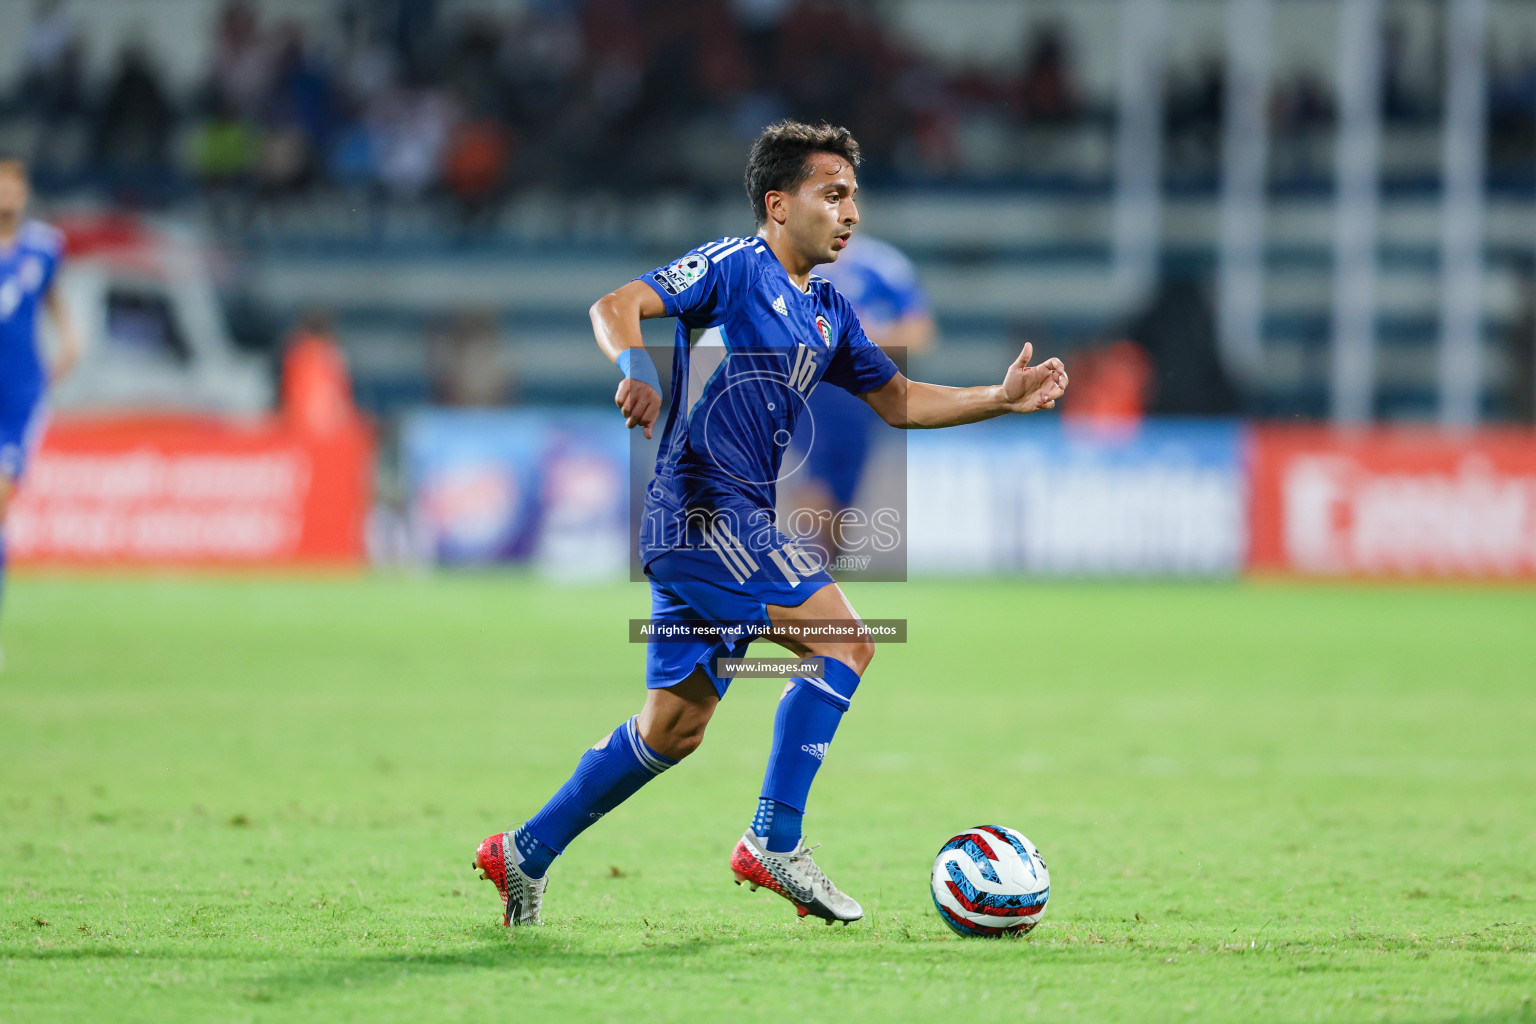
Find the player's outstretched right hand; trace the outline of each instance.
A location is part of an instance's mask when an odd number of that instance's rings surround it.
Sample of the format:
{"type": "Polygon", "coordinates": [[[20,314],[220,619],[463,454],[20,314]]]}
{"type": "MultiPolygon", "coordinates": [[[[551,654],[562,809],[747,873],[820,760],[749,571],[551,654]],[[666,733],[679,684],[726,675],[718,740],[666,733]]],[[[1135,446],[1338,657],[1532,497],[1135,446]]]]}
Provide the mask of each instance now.
{"type": "Polygon", "coordinates": [[[652,435],[652,428],[658,418],[662,402],[660,394],[648,384],[634,378],[625,378],[619,384],[615,397],[615,404],[626,418],[626,428],[642,427],[645,438],[650,439],[652,435]]]}
{"type": "Polygon", "coordinates": [[[1011,412],[1027,413],[1054,408],[1057,400],[1065,393],[1069,380],[1064,366],[1060,359],[1054,357],[1037,366],[1029,366],[1033,353],[1032,344],[1026,341],[1019,356],[1008,369],[1002,387],[1003,397],[1011,412]]]}

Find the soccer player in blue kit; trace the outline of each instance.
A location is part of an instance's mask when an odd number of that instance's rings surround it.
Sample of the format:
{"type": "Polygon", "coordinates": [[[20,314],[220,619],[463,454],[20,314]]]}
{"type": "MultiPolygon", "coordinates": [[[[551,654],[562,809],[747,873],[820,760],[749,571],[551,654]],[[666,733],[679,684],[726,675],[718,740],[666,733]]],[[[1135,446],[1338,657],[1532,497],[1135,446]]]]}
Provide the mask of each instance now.
{"type": "Polygon", "coordinates": [[[572,777],[522,827],[485,838],[473,865],[498,886],[507,925],[538,924],[550,864],[582,831],[697,748],[731,679],[718,673],[719,659],[739,657],[756,634],[775,627],[774,640],[807,662],[807,672],[791,681],[779,702],[766,774],[756,813],[730,859],[736,881],[769,888],[792,902],[800,914],[847,922],[862,918],[861,906],[826,879],[802,839],[801,822],[812,782],[875,650],[866,634],[812,639],[796,625],[859,619],[836,581],[773,523],[779,466],[810,389],[823,382],[858,395],[887,423],[900,428],[943,427],[1052,408],[1068,386],[1067,373],[1057,358],[1033,367],[1028,343],[997,385],[957,389],[909,381],[863,331],[847,300],[811,270],[839,258],[857,223],[858,145],[846,129],[784,121],[766,128],[752,148],[745,177],[758,234],[715,241],[634,280],[595,303],[590,312],[597,343],[625,375],[614,398],[628,426],[651,436],[662,407],[662,384],[642,342],[641,320],[674,316],[673,395],[639,532],[641,562],[652,585],[652,620],[703,627],[704,638],[648,644],[645,706],[583,754],[572,777]]]}
{"type": "Polygon", "coordinates": [[[41,222],[24,219],[30,188],[25,166],[16,160],[0,160],[0,593],[4,588],[5,556],[3,524],[30,455],[39,441],[46,417],[47,388],[68,373],[78,357],[81,346],[53,283],[63,256],[63,237],[57,230],[41,222]],[[37,326],[39,310],[46,307],[58,328],[60,347],[50,367],[39,349],[37,326]]]}

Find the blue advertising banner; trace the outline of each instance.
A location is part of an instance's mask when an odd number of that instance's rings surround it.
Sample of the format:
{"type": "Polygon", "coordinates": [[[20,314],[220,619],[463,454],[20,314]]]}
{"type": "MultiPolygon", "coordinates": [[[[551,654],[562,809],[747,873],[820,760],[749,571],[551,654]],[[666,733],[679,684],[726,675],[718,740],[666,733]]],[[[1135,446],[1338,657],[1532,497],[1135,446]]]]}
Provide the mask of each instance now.
{"type": "Polygon", "coordinates": [[[431,410],[409,415],[402,428],[402,453],[410,491],[412,526],[421,547],[439,565],[532,563],[551,575],[585,578],[622,576],[628,556],[627,516],[628,448],[623,422],[612,410],[530,409],[483,411],[431,410]]]}
{"type": "Polygon", "coordinates": [[[912,575],[1027,571],[1068,575],[1234,575],[1243,568],[1247,547],[1246,431],[1239,422],[1162,420],[1106,427],[1043,417],[1019,417],[938,431],[913,432],[908,442],[909,511],[908,564],[912,575]]]}

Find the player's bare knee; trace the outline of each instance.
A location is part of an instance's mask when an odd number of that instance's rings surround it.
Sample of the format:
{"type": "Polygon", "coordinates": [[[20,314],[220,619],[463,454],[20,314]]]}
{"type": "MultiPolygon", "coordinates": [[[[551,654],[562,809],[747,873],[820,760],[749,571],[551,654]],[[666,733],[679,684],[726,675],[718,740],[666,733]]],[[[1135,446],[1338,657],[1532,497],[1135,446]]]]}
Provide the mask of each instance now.
{"type": "Polygon", "coordinates": [[[823,652],[818,652],[824,656],[833,658],[848,666],[862,677],[874,657],[875,647],[873,643],[865,638],[860,640],[836,645],[823,652]]]}
{"type": "Polygon", "coordinates": [[[702,744],[705,732],[701,729],[696,732],[686,734],[677,738],[670,752],[665,755],[676,761],[680,761],[695,752],[702,744]]]}
{"type": "Polygon", "coordinates": [[[703,741],[707,724],[707,718],[691,721],[679,721],[658,738],[659,744],[655,749],[663,756],[675,761],[682,760],[697,750],[703,741]]]}
{"type": "Polygon", "coordinates": [[[875,656],[876,650],[875,644],[870,639],[862,639],[856,644],[853,654],[855,661],[852,666],[862,675],[867,669],[875,656]]]}

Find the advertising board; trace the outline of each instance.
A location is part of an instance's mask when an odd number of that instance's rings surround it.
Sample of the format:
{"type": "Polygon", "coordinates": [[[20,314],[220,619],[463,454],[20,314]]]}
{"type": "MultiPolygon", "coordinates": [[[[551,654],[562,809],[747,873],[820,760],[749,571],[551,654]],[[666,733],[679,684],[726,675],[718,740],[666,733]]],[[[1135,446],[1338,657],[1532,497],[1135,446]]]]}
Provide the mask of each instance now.
{"type": "Polygon", "coordinates": [[[1011,417],[942,431],[912,433],[907,450],[911,528],[907,558],[913,574],[956,574],[1024,571],[1087,576],[1153,575],[1227,576],[1243,568],[1247,545],[1245,431],[1237,422],[1162,420],[1110,427],[1011,417]]]}
{"type": "Polygon", "coordinates": [[[555,576],[594,578],[622,576],[629,556],[628,503],[629,454],[623,422],[611,411],[576,409],[480,411],[430,410],[410,415],[402,431],[402,450],[410,492],[412,524],[419,548],[436,564],[455,565],[532,562],[555,576]]]}
{"type": "Polygon", "coordinates": [[[370,504],[373,457],[371,437],[361,426],[320,436],[296,430],[280,418],[241,421],[176,415],[68,419],[54,423],[31,462],[6,524],[8,552],[19,564],[46,566],[242,566],[360,563],[363,557],[363,525],[370,504]]]}
{"type": "Polygon", "coordinates": [[[1536,577],[1536,434],[1528,430],[1486,430],[1460,435],[1424,429],[1363,430],[1353,433],[1317,428],[1260,428],[1254,439],[1251,566],[1259,571],[1313,574],[1407,577],[1536,577]]]}

